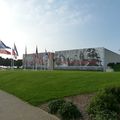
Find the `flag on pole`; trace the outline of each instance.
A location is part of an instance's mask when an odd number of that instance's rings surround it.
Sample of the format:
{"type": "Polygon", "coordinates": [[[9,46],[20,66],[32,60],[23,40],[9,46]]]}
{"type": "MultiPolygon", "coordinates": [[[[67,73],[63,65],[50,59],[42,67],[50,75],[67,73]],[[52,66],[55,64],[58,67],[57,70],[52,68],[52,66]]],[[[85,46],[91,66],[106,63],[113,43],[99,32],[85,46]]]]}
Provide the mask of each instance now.
{"type": "Polygon", "coordinates": [[[7,46],[0,40],[0,49],[11,49],[11,48],[7,46]]]}
{"type": "Polygon", "coordinates": [[[27,69],[27,46],[25,46],[25,50],[24,61],[25,69],[27,69]]]}
{"type": "Polygon", "coordinates": [[[36,50],[35,61],[36,71],[38,67],[38,47],[36,45],[36,50]]]}
{"type": "Polygon", "coordinates": [[[48,53],[46,49],[45,48],[45,52],[43,58],[44,70],[47,69],[48,59],[48,53]]]}
{"type": "Polygon", "coordinates": [[[14,48],[12,50],[12,55],[13,55],[15,59],[17,59],[18,53],[17,48],[14,42],[14,48]]]}
{"type": "Polygon", "coordinates": [[[17,49],[16,45],[15,44],[14,42],[14,47],[15,55],[18,56],[19,55],[17,49]]]}
{"type": "Polygon", "coordinates": [[[27,54],[27,47],[25,45],[25,57],[27,54]]]}
{"type": "Polygon", "coordinates": [[[36,45],[36,58],[38,58],[38,47],[36,45]]]}
{"type": "Polygon", "coordinates": [[[45,55],[48,55],[48,53],[46,49],[45,50],[45,55]]]}
{"type": "Polygon", "coordinates": [[[3,54],[11,55],[11,52],[8,50],[11,50],[11,48],[7,46],[0,40],[0,53],[3,54]]]}
{"type": "Polygon", "coordinates": [[[10,53],[9,51],[4,49],[0,49],[0,53],[3,54],[11,55],[11,51],[10,53]]]}

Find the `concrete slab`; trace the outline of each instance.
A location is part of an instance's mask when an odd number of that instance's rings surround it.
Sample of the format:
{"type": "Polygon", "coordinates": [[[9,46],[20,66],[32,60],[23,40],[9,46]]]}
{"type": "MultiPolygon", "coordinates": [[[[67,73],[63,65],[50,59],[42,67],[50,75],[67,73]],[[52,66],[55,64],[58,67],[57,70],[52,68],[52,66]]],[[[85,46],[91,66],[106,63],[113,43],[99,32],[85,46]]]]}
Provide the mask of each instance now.
{"type": "Polygon", "coordinates": [[[0,90],[0,120],[59,120],[58,118],[44,111],[37,107],[35,107],[24,102],[18,98],[5,92],[0,90]]]}

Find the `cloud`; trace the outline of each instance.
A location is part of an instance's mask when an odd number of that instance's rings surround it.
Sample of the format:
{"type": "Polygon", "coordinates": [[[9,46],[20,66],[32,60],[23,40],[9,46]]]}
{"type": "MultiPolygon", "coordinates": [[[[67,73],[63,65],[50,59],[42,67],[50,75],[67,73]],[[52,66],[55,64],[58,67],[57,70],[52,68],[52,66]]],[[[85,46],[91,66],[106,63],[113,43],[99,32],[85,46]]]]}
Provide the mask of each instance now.
{"type": "Polygon", "coordinates": [[[84,2],[81,0],[81,2],[78,0],[59,0],[61,1],[53,0],[16,0],[18,1],[10,0],[12,1],[6,0],[1,0],[0,3],[0,14],[2,29],[5,26],[10,28],[7,30],[10,30],[12,25],[12,29],[15,29],[19,31],[27,31],[29,32],[33,30],[35,31],[39,31],[43,30],[44,32],[46,31],[51,33],[64,28],[65,27],[72,25],[82,25],[91,20],[93,16],[90,10],[91,9],[88,4],[89,3],[84,2]],[[52,30],[52,31],[50,30],[51,28],[52,30]],[[3,23],[4,20],[4,25],[3,23]]]}
{"type": "MultiPolygon", "coordinates": [[[[88,22],[92,19],[92,14],[90,10],[91,8],[88,4],[87,2],[83,2],[86,0],[0,0],[0,33],[4,38],[19,41],[24,38],[23,44],[26,41],[27,44],[35,43],[35,40],[43,39],[43,41],[48,40],[57,39],[57,38],[62,31],[64,31],[64,29],[68,29],[72,26],[77,25],[82,25],[88,22]],[[7,34],[6,36],[6,32],[7,30],[7,34]],[[31,43],[29,42],[31,39],[31,43]]],[[[49,42],[46,43],[49,44],[49,42]]],[[[51,44],[53,44],[52,41],[51,44]]],[[[41,42],[40,45],[42,44],[41,42]]]]}
{"type": "MultiPolygon", "coordinates": [[[[76,0],[71,0],[67,1],[61,0],[63,2],[59,2],[54,0],[38,1],[40,0],[18,0],[17,2],[11,3],[13,2],[9,3],[12,7],[12,13],[13,11],[15,15],[16,13],[16,18],[19,22],[23,23],[22,22],[29,24],[64,24],[62,25],[69,24],[84,23],[84,22],[88,20],[86,20],[88,15],[92,13],[90,13],[88,12],[89,10],[88,5],[87,7],[76,0]],[[84,7],[84,8],[82,7],[83,5],[84,7]],[[74,1],[74,5],[73,3],[74,1]],[[85,12],[86,10],[87,12],[85,12]],[[75,21],[77,22],[74,22],[75,21]]],[[[7,1],[8,3],[8,0],[7,1]]]]}
{"type": "Polygon", "coordinates": [[[48,4],[52,4],[55,0],[48,0],[48,2],[47,0],[48,4]]]}

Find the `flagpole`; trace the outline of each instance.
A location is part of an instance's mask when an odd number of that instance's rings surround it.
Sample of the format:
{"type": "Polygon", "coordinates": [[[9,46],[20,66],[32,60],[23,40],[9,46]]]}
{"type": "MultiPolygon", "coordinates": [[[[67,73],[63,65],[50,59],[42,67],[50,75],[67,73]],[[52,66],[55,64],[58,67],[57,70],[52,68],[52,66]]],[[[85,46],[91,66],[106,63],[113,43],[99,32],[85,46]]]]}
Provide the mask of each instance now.
{"type": "Polygon", "coordinates": [[[13,67],[13,57],[12,59],[13,50],[11,46],[11,70],[13,67]]]}
{"type": "Polygon", "coordinates": [[[38,63],[38,47],[36,45],[36,52],[35,59],[36,71],[38,67],[37,61],[38,63]]]}
{"type": "Polygon", "coordinates": [[[27,69],[27,47],[25,45],[25,53],[24,57],[25,63],[25,69],[27,69]]]}
{"type": "Polygon", "coordinates": [[[48,58],[48,53],[46,49],[45,50],[45,55],[44,66],[44,70],[47,70],[48,58]]]}
{"type": "Polygon", "coordinates": [[[16,61],[18,54],[18,53],[15,43],[14,44],[14,48],[12,48],[12,53],[11,51],[12,55],[11,54],[12,57],[12,67],[14,70],[14,58],[16,61]]]}
{"type": "Polygon", "coordinates": [[[11,49],[11,70],[12,68],[12,47],[11,49]]]}
{"type": "Polygon", "coordinates": [[[37,70],[37,53],[35,56],[35,70],[37,70]]]}
{"type": "Polygon", "coordinates": [[[36,71],[37,69],[37,62],[36,64],[36,71]]]}

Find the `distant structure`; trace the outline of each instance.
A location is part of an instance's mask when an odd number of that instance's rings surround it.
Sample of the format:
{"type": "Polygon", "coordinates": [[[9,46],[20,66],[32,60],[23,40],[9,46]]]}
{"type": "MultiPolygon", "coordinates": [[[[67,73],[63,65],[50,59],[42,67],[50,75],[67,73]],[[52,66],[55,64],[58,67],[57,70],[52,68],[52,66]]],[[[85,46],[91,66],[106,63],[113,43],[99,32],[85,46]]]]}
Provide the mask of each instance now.
{"type": "Polygon", "coordinates": [[[51,70],[52,69],[71,70],[95,70],[106,71],[108,67],[107,65],[110,63],[120,63],[120,55],[105,48],[101,47],[98,48],[93,48],[77,49],[71,50],[55,51],[55,53],[50,53],[49,51],[46,55],[46,53],[39,53],[38,56],[38,60],[36,61],[35,56],[35,54],[31,54],[23,55],[23,66],[24,68],[28,68],[35,69],[35,66],[37,61],[37,69],[41,69],[42,70],[47,69],[51,70]]]}

